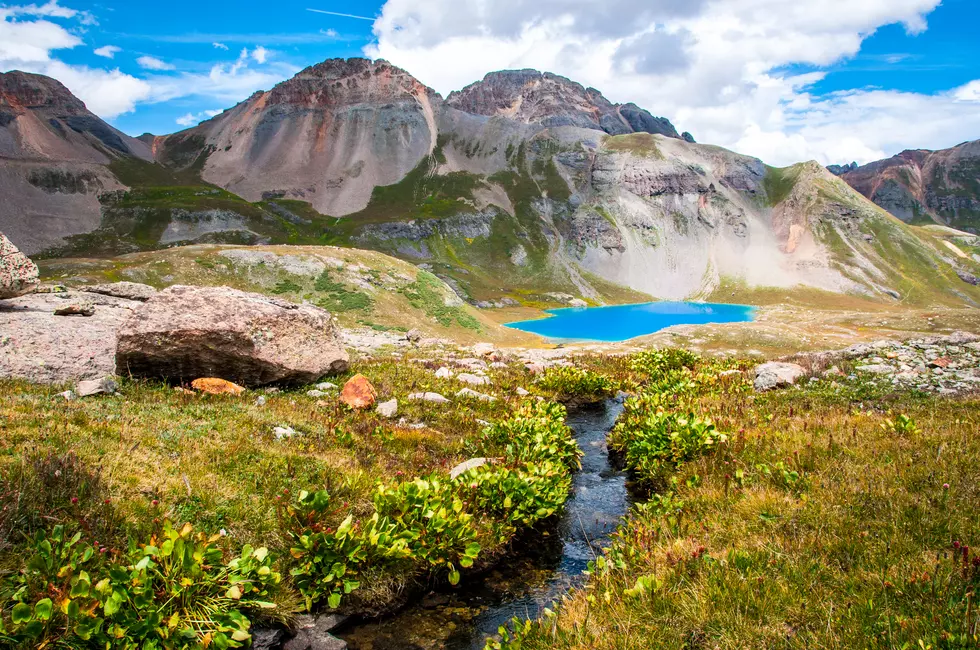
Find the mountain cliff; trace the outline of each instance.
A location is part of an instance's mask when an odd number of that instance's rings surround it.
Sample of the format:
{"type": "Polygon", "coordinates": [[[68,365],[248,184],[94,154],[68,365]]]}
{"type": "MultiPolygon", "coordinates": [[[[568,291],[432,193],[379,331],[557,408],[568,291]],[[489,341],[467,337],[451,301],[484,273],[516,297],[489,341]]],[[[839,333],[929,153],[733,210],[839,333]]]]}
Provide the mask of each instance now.
{"type": "Polygon", "coordinates": [[[26,252],[33,253],[59,242],[63,237],[91,231],[99,226],[101,218],[100,192],[124,188],[107,167],[111,162],[122,157],[152,160],[152,152],[145,144],[118,131],[93,114],[58,81],[41,75],[13,71],[0,74],[0,194],[5,198],[0,204],[0,228],[26,252]]]}
{"type": "Polygon", "coordinates": [[[846,172],[843,177],[849,184],[865,196],[906,223],[938,223],[976,233],[980,226],[980,141],[971,141],[940,151],[908,150],[888,159],[874,162],[846,172]]]}
{"type": "MultiPolygon", "coordinates": [[[[400,257],[433,272],[474,305],[545,300],[560,294],[602,302],[658,298],[730,297],[738,288],[803,286],[903,301],[980,302],[980,290],[964,279],[979,275],[980,265],[960,247],[957,255],[939,235],[897,221],[815,162],[776,170],[755,159],[679,136],[670,122],[634,106],[612,104],[599,93],[547,72],[515,71],[498,72],[444,99],[406,72],[382,60],[327,60],[191,129],[171,135],[120,139],[127,151],[107,145],[92,128],[76,135],[102,158],[88,163],[102,170],[101,220],[71,234],[44,248],[42,257],[106,256],[192,243],[259,244],[329,244],[373,249],[400,257]]],[[[19,216],[0,217],[3,231],[25,229],[19,216]]]]}

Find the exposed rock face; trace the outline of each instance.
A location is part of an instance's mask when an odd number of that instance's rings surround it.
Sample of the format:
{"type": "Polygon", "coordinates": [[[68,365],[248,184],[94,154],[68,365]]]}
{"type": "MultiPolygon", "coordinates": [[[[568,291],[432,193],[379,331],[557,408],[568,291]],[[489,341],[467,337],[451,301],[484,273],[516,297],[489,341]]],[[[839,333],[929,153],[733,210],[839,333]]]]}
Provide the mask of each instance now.
{"type": "Polygon", "coordinates": [[[267,92],[257,92],[248,100],[193,129],[161,139],[157,144],[157,158],[177,166],[193,163],[201,152],[210,152],[203,173],[204,179],[219,185],[251,201],[282,198],[309,201],[320,213],[338,216],[364,209],[375,186],[397,183],[431,151],[437,142],[434,112],[441,101],[437,95],[406,72],[383,61],[331,59],[308,68],[267,92]]]}
{"type": "Polygon", "coordinates": [[[178,285],[159,292],[142,305],[120,329],[116,360],[119,374],[179,381],[218,376],[245,386],[259,386],[272,383],[303,384],[314,382],[328,374],[346,370],[348,357],[341,344],[329,313],[313,306],[296,304],[222,287],[191,287],[178,285]]]}
{"type": "Polygon", "coordinates": [[[106,166],[114,158],[125,156],[152,159],[152,153],[147,145],[118,131],[93,114],[59,82],[45,76],[14,71],[0,74],[0,194],[5,198],[0,204],[0,228],[27,253],[32,254],[61,242],[65,236],[92,231],[100,225],[101,215],[98,194],[104,191],[124,188],[106,166]]]}
{"type": "Polygon", "coordinates": [[[14,298],[31,292],[38,286],[39,278],[39,272],[36,265],[0,232],[0,299],[14,298]]]}
{"type": "Polygon", "coordinates": [[[842,176],[850,185],[877,204],[905,222],[933,221],[974,232],[980,231],[980,140],[964,143],[952,148],[938,151],[908,150],[888,159],[874,162],[845,172],[842,176]]]}
{"type": "Polygon", "coordinates": [[[660,134],[676,138],[681,137],[668,119],[655,116],[633,104],[617,105],[610,102],[596,89],[586,88],[564,77],[550,73],[526,69],[492,72],[479,81],[449,95],[446,100],[447,104],[459,110],[478,115],[505,117],[522,122],[550,127],[571,126],[600,130],[613,135],[640,132],[660,134]]]}

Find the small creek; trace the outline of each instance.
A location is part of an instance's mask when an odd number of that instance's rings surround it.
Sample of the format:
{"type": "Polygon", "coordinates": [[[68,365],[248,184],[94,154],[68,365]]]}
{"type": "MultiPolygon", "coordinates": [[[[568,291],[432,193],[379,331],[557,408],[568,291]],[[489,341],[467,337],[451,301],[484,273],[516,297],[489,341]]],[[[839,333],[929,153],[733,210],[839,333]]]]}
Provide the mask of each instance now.
{"type": "Polygon", "coordinates": [[[574,475],[572,492],[557,526],[546,535],[533,531],[514,545],[521,550],[503,559],[497,567],[477,576],[465,577],[458,589],[429,594],[394,615],[375,620],[354,621],[332,632],[345,640],[352,650],[482,650],[486,639],[514,617],[535,618],[548,606],[571,588],[583,584],[588,563],[605,547],[631,504],[626,484],[626,475],[610,465],[605,439],[622,411],[621,400],[609,400],[604,403],[570,411],[568,422],[583,453],[581,470],[574,475]]]}

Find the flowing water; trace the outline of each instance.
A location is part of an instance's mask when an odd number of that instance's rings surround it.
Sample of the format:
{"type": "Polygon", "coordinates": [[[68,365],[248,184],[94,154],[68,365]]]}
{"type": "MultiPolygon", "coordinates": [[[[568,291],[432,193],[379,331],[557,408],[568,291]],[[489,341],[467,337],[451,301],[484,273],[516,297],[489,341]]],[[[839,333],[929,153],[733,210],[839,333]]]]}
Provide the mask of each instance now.
{"type": "Polygon", "coordinates": [[[548,317],[533,320],[508,323],[507,327],[538,334],[554,340],[616,342],[654,333],[675,325],[741,322],[753,321],[755,308],[743,305],[684,302],[657,302],[652,303],[597,307],[584,307],[547,310],[548,317]]]}
{"type": "Polygon", "coordinates": [[[606,437],[622,410],[621,400],[610,400],[602,404],[571,411],[567,420],[583,453],[582,469],[573,476],[573,489],[558,526],[542,538],[540,531],[530,533],[516,544],[520,552],[505,559],[495,568],[479,576],[465,577],[458,589],[429,594],[395,615],[376,620],[355,621],[333,632],[356,650],[482,650],[488,636],[495,635],[498,628],[514,617],[535,618],[548,606],[570,589],[583,583],[588,563],[609,543],[609,538],[630,506],[625,474],[612,468],[607,454],[606,437]]]}

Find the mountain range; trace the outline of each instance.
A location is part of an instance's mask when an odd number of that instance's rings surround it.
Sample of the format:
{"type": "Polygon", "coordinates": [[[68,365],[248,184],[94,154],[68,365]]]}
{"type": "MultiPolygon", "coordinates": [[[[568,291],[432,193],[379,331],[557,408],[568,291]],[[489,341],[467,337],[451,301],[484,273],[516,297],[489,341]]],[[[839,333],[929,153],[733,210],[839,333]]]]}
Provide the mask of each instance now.
{"type": "Polygon", "coordinates": [[[129,137],[100,120],[56,80],[17,71],[0,75],[0,185],[7,200],[0,204],[0,231],[34,257],[104,257],[194,243],[330,244],[378,250],[430,269],[471,302],[566,292],[598,303],[650,296],[659,299],[728,298],[755,289],[804,287],[901,301],[980,302],[980,292],[969,279],[980,275],[980,246],[966,233],[918,224],[969,225],[977,210],[976,142],[947,152],[911,152],[836,176],[813,161],[779,169],[719,147],[698,144],[669,121],[635,105],[610,103],[599,91],[549,73],[526,70],[496,72],[444,98],[406,72],[382,60],[332,59],[308,68],[191,129],[170,135],[129,137]]]}

